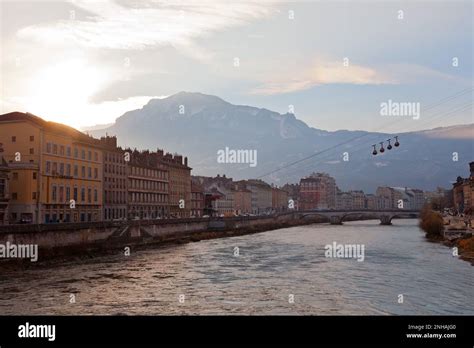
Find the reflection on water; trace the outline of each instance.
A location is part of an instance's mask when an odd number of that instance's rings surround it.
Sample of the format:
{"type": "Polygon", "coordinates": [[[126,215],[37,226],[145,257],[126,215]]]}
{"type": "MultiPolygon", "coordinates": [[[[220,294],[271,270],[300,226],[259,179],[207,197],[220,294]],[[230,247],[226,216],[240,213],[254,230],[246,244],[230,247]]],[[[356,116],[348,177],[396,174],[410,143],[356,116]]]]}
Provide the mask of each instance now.
{"type": "Polygon", "coordinates": [[[426,241],[416,225],[417,220],[394,220],[394,226],[380,226],[377,221],[349,222],[340,227],[322,224],[281,229],[258,234],[135,251],[128,258],[122,254],[66,263],[62,265],[34,268],[23,271],[2,271],[0,278],[0,314],[290,314],[319,315],[345,314],[474,314],[473,282],[474,268],[468,263],[451,256],[450,248],[426,241]],[[365,260],[359,263],[354,259],[332,259],[324,257],[324,246],[334,242],[346,244],[365,244],[365,260]],[[399,293],[404,295],[404,304],[397,303],[399,293]],[[71,294],[75,296],[76,303],[70,304],[71,294]],[[235,256],[235,247],[239,248],[239,256],[235,256]]]}

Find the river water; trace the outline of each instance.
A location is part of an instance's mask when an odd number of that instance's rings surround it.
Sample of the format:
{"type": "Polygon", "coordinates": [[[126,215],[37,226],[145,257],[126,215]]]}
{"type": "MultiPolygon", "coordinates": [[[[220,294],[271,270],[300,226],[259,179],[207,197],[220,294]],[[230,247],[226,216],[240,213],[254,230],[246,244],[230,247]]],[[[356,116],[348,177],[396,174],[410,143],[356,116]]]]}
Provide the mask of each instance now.
{"type": "Polygon", "coordinates": [[[474,268],[469,263],[452,256],[451,249],[439,244],[427,242],[417,226],[417,220],[394,220],[394,226],[381,226],[378,221],[347,222],[341,226],[319,224],[275,230],[257,234],[133,251],[129,257],[121,253],[84,260],[19,270],[0,271],[0,314],[143,314],[148,315],[171,314],[289,314],[314,315],[377,314],[474,314],[474,268]],[[365,245],[365,257],[362,262],[347,258],[326,258],[324,246],[333,243],[365,245]],[[403,303],[399,303],[399,294],[403,294],[403,303]]]}

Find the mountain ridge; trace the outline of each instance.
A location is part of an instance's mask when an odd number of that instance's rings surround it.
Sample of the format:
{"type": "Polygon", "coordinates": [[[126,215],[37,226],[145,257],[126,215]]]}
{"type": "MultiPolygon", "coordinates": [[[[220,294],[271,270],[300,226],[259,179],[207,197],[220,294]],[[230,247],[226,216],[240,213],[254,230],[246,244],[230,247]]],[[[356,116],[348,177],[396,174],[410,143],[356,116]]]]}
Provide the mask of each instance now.
{"type": "Polygon", "coordinates": [[[409,186],[425,189],[438,186],[449,187],[451,181],[466,171],[473,154],[472,138],[455,137],[437,138],[436,134],[462,132],[474,135],[474,124],[444,127],[412,132],[398,133],[402,146],[383,155],[371,156],[372,145],[394,136],[390,133],[346,130],[328,131],[311,127],[291,113],[282,114],[267,109],[244,105],[234,105],[218,97],[201,93],[181,92],[166,98],[150,100],[143,108],[129,111],[120,116],[112,126],[99,130],[91,131],[92,136],[117,135],[119,144],[144,149],[163,148],[168,151],[178,152],[189,157],[194,174],[209,175],[224,173],[237,179],[255,178],[287,164],[322,151],[322,154],[287,169],[279,171],[263,179],[278,184],[297,181],[312,171],[324,171],[334,176],[342,188],[374,190],[374,184],[380,185],[409,186]],[[237,149],[252,149],[258,152],[258,164],[255,169],[243,164],[216,163],[216,152],[226,147],[237,149]],[[451,158],[453,152],[458,152],[459,162],[453,162],[451,158]],[[349,152],[349,161],[342,161],[343,152],[349,152]],[[403,168],[411,169],[404,172],[403,168]]]}

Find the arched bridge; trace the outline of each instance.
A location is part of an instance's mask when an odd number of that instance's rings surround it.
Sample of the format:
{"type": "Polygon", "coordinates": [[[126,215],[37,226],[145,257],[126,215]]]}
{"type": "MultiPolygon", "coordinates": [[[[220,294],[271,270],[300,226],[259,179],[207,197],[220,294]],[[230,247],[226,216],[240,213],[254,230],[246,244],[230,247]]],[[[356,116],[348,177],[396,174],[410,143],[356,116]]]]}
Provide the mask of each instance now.
{"type": "Polygon", "coordinates": [[[340,225],[343,221],[349,217],[353,217],[356,219],[360,218],[373,219],[379,219],[382,225],[390,225],[393,218],[418,218],[420,213],[418,210],[410,210],[395,209],[391,210],[316,210],[298,211],[301,219],[307,216],[320,216],[328,218],[329,222],[334,225],[340,225]]]}

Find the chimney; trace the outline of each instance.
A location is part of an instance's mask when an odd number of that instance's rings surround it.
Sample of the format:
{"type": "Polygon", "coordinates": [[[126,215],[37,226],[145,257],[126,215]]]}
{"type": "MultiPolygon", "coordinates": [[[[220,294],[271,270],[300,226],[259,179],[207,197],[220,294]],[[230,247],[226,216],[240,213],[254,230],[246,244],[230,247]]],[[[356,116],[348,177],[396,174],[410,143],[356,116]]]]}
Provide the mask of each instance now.
{"type": "Polygon", "coordinates": [[[184,165],[187,166],[188,166],[188,159],[186,156],[184,159],[184,165]]]}

